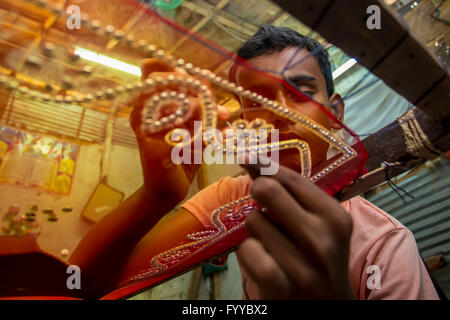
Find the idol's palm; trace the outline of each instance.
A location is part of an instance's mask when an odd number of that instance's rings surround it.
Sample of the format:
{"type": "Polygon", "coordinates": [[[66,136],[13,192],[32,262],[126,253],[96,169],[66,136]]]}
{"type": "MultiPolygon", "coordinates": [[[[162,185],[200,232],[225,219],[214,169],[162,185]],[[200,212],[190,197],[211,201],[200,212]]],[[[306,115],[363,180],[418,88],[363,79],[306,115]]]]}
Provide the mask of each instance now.
{"type": "MultiPolygon", "coordinates": [[[[194,164],[194,151],[191,145],[191,159],[190,163],[175,164],[171,156],[172,148],[165,140],[165,135],[174,128],[180,128],[188,130],[191,136],[194,137],[194,121],[201,121],[200,103],[196,93],[180,85],[168,85],[157,89],[144,89],[138,99],[130,117],[130,121],[138,142],[144,177],[144,182],[147,192],[156,193],[161,195],[161,201],[167,201],[176,205],[186,197],[190,185],[199,167],[199,164],[194,164]],[[176,91],[185,94],[189,102],[189,107],[188,112],[181,117],[171,126],[159,132],[151,133],[142,128],[142,111],[145,104],[156,94],[163,91],[176,91]]],[[[187,79],[189,76],[182,70],[175,69],[155,59],[145,59],[141,67],[143,80],[149,79],[166,78],[171,75],[181,78],[187,79]]],[[[226,119],[228,116],[227,110],[219,109],[219,118],[226,119]]],[[[168,105],[165,111],[173,112],[168,105]]],[[[202,84],[209,86],[209,84],[203,81],[202,84]]]]}

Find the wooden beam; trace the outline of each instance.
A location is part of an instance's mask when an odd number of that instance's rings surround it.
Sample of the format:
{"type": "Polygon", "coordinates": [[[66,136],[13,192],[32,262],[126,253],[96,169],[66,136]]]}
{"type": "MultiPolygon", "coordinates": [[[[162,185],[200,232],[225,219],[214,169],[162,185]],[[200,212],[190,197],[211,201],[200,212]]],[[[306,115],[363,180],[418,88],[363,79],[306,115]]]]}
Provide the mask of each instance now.
{"type": "Polygon", "coordinates": [[[197,300],[198,298],[198,293],[201,280],[202,272],[202,266],[195,268],[192,272],[192,276],[189,287],[188,291],[187,300],[197,300]]]}
{"type": "Polygon", "coordinates": [[[210,299],[213,300],[220,300],[220,292],[221,284],[219,275],[217,272],[213,272],[209,277],[209,278],[211,282],[211,286],[210,299]]]}
{"type": "Polygon", "coordinates": [[[327,10],[329,5],[334,1],[332,0],[303,0],[299,1],[281,0],[274,0],[279,6],[292,15],[297,18],[303,23],[310,26],[314,29],[320,20],[323,15],[327,10]],[[301,14],[301,19],[297,16],[301,14]]]}
{"type": "MultiPolygon", "coordinates": [[[[138,8],[130,18],[120,30],[126,35],[145,13],[147,9],[146,5],[141,4],[138,8]]],[[[120,41],[116,39],[110,39],[106,46],[106,50],[109,51],[113,49],[120,41]]]]}
{"type": "MultiPolygon", "coordinates": [[[[370,171],[352,185],[341,191],[338,197],[341,200],[346,200],[368,191],[374,187],[386,181],[386,172],[381,163],[385,162],[398,164],[393,166],[389,170],[389,176],[392,178],[398,175],[416,167],[426,161],[426,159],[418,158],[412,155],[407,152],[402,129],[397,121],[395,121],[375,134],[368,137],[361,142],[369,154],[369,158],[366,164],[366,168],[370,171]]],[[[450,128],[449,123],[439,123],[419,109],[414,109],[414,115],[422,130],[433,145],[443,151],[450,150],[450,128]]]]}
{"type": "MultiPolygon", "coordinates": [[[[193,27],[191,28],[190,32],[192,33],[196,33],[208,23],[209,23],[213,16],[205,16],[193,27]]],[[[171,54],[176,50],[190,38],[189,34],[183,37],[168,50],[166,51],[170,54],[171,54]]],[[[227,5],[230,1],[231,0],[220,0],[220,2],[213,9],[218,11],[220,10],[227,5]]]]}
{"type": "Polygon", "coordinates": [[[274,19],[273,22],[269,23],[275,26],[277,26],[284,22],[290,15],[289,14],[285,12],[281,12],[281,14],[274,19]]]}
{"type": "Polygon", "coordinates": [[[227,68],[232,66],[231,65],[233,64],[233,61],[227,60],[225,61],[218,66],[214,71],[215,74],[219,74],[227,68]]]}
{"type": "Polygon", "coordinates": [[[42,29],[39,34],[37,34],[36,38],[33,40],[28,48],[26,48],[25,52],[20,59],[16,69],[17,73],[22,68],[27,59],[31,54],[32,52],[36,50],[41,43],[43,39],[45,34],[57,20],[58,16],[54,14],[51,14],[43,23],[42,29]]]}
{"type": "Polygon", "coordinates": [[[359,62],[370,70],[394,90],[435,119],[440,120],[450,117],[450,78],[449,73],[436,57],[410,33],[407,25],[388,7],[380,0],[305,0],[301,1],[273,0],[284,9],[314,30],[330,42],[339,47],[349,55],[356,58],[359,62]],[[381,29],[368,30],[366,23],[368,16],[366,12],[368,7],[375,4],[381,8],[381,29]]]}
{"type": "Polygon", "coordinates": [[[196,3],[188,1],[185,1],[180,5],[192,11],[200,14],[206,17],[212,18],[216,19],[216,21],[248,36],[252,36],[258,30],[258,26],[243,20],[243,19],[232,14],[224,11],[217,12],[214,6],[204,1],[197,1],[196,3]]]}
{"type": "MultiPolygon", "coordinates": [[[[196,3],[187,1],[185,1],[180,5],[205,17],[214,18],[217,22],[226,26],[249,37],[255,34],[259,28],[259,26],[252,24],[252,23],[230,13],[226,12],[222,10],[218,12],[215,10],[214,6],[210,4],[205,1],[197,1],[196,3]]],[[[282,10],[279,10],[275,17],[270,21],[266,22],[273,25],[278,25],[285,21],[290,15],[282,10]]]]}

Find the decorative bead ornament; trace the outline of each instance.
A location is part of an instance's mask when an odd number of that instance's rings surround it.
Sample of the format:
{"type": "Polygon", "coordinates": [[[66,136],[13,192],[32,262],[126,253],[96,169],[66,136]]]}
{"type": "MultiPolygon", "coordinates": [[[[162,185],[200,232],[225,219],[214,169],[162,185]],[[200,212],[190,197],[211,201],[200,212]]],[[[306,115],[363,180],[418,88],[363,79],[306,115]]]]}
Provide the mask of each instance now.
{"type": "MultiPolygon", "coordinates": [[[[88,103],[98,100],[113,100],[124,94],[138,94],[142,92],[155,92],[144,104],[141,114],[141,131],[148,135],[167,131],[165,138],[166,143],[173,146],[182,141],[186,131],[175,127],[177,120],[186,118],[189,114],[190,99],[197,99],[201,109],[202,128],[186,144],[190,144],[198,137],[217,127],[217,106],[211,89],[204,82],[210,83],[214,86],[259,105],[264,109],[295,124],[299,124],[339,151],[339,156],[334,162],[312,175],[311,153],[308,143],[300,139],[293,139],[282,141],[267,141],[268,133],[276,128],[262,119],[255,119],[250,122],[239,118],[230,125],[237,135],[230,137],[213,137],[212,141],[224,141],[225,148],[221,151],[238,155],[244,153],[264,153],[291,149],[295,149],[298,153],[303,176],[313,182],[318,181],[357,156],[357,152],[341,139],[319,124],[289,108],[252,91],[246,89],[220,77],[215,74],[169,54],[156,46],[142,39],[136,39],[111,25],[103,26],[99,20],[91,20],[85,13],[81,18],[83,26],[98,34],[120,42],[148,57],[157,59],[173,67],[183,69],[188,75],[157,77],[122,86],[102,88],[96,92],[65,95],[52,94],[53,88],[49,86],[48,93],[44,94],[31,89],[12,77],[0,75],[0,85],[31,99],[57,103],[88,103]],[[252,142],[242,147],[238,145],[228,149],[227,138],[235,140],[242,138],[252,142]],[[169,106],[173,112],[168,115],[165,111],[169,106]],[[172,136],[177,136],[179,140],[173,141],[172,136]]],[[[210,218],[213,228],[186,235],[186,242],[150,258],[150,266],[142,272],[126,281],[139,281],[151,278],[174,269],[189,258],[194,260],[228,237],[234,235],[243,229],[245,219],[253,210],[268,211],[250,197],[246,196],[212,211],[210,218]]],[[[68,14],[60,7],[47,0],[29,0],[37,5],[63,17],[68,14]]],[[[48,215],[48,221],[58,221],[53,209],[46,209],[42,212],[48,215]]],[[[54,46],[46,44],[43,50],[46,57],[51,57],[54,51],[54,46]]],[[[78,71],[81,75],[89,75],[93,72],[92,67],[87,66],[78,71]]],[[[35,217],[30,213],[27,218],[31,220],[35,217]]],[[[73,210],[68,208],[61,211],[66,212],[73,210]]]]}
{"type": "Polygon", "coordinates": [[[127,282],[143,280],[155,276],[168,271],[172,268],[176,267],[179,262],[186,256],[192,257],[200,254],[219,242],[231,234],[244,227],[244,223],[243,219],[252,212],[256,210],[264,209],[249,196],[231,202],[213,211],[211,215],[210,219],[213,224],[213,229],[206,230],[192,234],[188,234],[186,238],[192,241],[170,249],[163,252],[155,256],[151,260],[151,267],[144,271],[129,279],[127,282]]]}
{"type": "MultiPolygon", "coordinates": [[[[221,78],[208,70],[197,67],[190,63],[186,63],[183,59],[176,59],[163,50],[152,44],[148,44],[145,40],[136,39],[129,34],[124,42],[129,47],[140,50],[148,56],[162,61],[174,67],[182,68],[192,76],[201,78],[229,92],[258,104],[263,108],[293,122],[298,123],[316,135],[343,154],[339,159],[310,178],[311,168],[311,158],[309,148],[306,142],[298,139],[269,144],[265,147],[270,151],[283,150],[294,148],[298,150],[304,176],[315,182],[333,170],[339,167],[357,155],[356,151],[330,132],[320,125],[291,109],[280,105],[276,102],[221,78]]],[[[11,79],[5,80],[0,78],[0,84],[5,84],[12,90],[19,87],[18,91],[29,98],[48,102],[63,103],[79,103],[90,102],[94,100],[112,100],[126,92],[135,91],[140,92],[143,88],[150,89],[158,89],[173,84],[193,90],[197,93],[202,109],[203,133],[210,129],[215,129],[217,120],[216,106],[210,89],[194,78],[178,78],[170,77],[164,78],[160,77],[154,80],[139,81],[123,90],[119,91],[113,88],[107,88],[89,96],[53,96],[45,95],[30,89],[11,79]]],[[[141,129],[149,134],[165,130],[173,125],[177,118],[182,118],[188,110],[186,100],[176,90],[168,93],[155,94],[150,101],[145,104],[142,113],[142,124],[141,129]],[[152,113],[160,110],[168,102],[163,102],[167,94],[172,96],[170,102],[179,106],[174,114],[158,119],[152,113]]],[[[120,41],[123,38],[112,25],[103,26],[99,20],[90,20],[87,15],[83,15],[83,20],[88,28],[95,32],[120,41]]],[[[166,134],[165,141],[171,145],[178,145],[169,138],[175,133],[181,135],[176,128],[166,134]]],[[[55,5],[43,0],[37,1],[31,0],[43,8],[53,9],[55,5]]],[[[51,52],[53,47],[46,44],[46,50],[51,52]]],[[[60,16],[64,16],[68,13],[62,11],[60,16]]],[[[224,150],[228,152],[238,152],[234,150],[224,150]]],[[[255,150],[238,150],[250,152],[255,150]]],[[[188,142],[191,143],[195,137],[188,142]]],[[[260,151],[265,153],[266,149],[260,151]]]]}
{"type": "MultiPolygon", "coordinates": [[[[309,177],[311,181],[315,182],[330,172],[356,156],[356,152],[337,137],[320,125],[290,109],[249,90],[245,90],[241,87],[224,79],[208,70],[197,67],[181,59],[177,59],[152,44],[147,44],[146,40],[138,40],[130,35],[126,37],[125,43],[132,48],[139,49],[149,56],[160,60],[172,66],[184,69],[187,73],[204,79],[236,95],[250,100],[260,105],[267,110],[272,112],[295,123],[299,123],[338,150],[344,155],[312,177],[307,174],[311,171],[309,147],[305,142],[297,139],[266,145],[271,151],[295,148],[299,151],[304,176],[309,177]]],[[[203,132],[209,129],[215,129],[217,120],[214,103],[209,88],[194,78],[157,79],[153,82],[148,80],[144,83],[140,81],[119,91],[112,88],[98,91],[95,95],[91,94],[76,96],[67,95],[63,97],[62,95],[51,96],[34,91],[14,80],[1,77],[0,83],[13,90],[19,87],[18,92],[30,98],[48,102],[63,103],[79,103],[90,102],[94,100],[111,100],[128,91],[139,91],[143,88],[161,88],[171,83],[197,91],[202,108],[203,132]]],[[[176,93],[172,102],[179,105],[179,109],[172,115],[156,120],[151,113],[163,105],[157,99],[164,100],[164,96],[157,94],[152,99],[143,109],[142,129],[149,134],[165,130],[173,124],[177,118],[181,118],[187,112],[185,100],[180,98],[180,94],[176,93]]],[[[123,37],[121,33],[116,31],[112,25],[104,26],[97,20],[90,20],[87,15],[83,15],[83,20],[88,28],[95,32],[120,41],[123,37]]],[[[43,0],[38,1],[30,0],[43,8],[55,9],[55,5],[43,0]]],[[[54,47],[50,44],[46,44],[45,51],[52,52],[54,47]]],[[[166,135],[166,142],[175,145],[169,138],[174,131],[166,135]]],[[[85,67],[84,72],[92,72],[92,67],[85,67]]],[[[60,15],[65,16],[66,14],[63,10],[60,15]]]]}

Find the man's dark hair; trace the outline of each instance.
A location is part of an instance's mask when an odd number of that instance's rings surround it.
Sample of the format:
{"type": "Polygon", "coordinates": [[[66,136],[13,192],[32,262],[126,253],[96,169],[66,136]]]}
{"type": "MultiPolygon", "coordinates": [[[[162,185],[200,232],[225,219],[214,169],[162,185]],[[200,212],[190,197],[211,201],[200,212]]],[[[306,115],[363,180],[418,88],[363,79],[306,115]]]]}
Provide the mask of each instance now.
{"type": "Polygon", "coordinates": [[[334,92],[334,85],[330,61],[328,53],[322,45],[317,41],[301,34],[289,28],[283,27],[277,27],[269,25],[264,25],[248,40],[247,40],[237,52],[237,56],[238,56],[245,60],[254,58],[264,54],[270,54],[284,49],[288,47],[296,47],[305,48],[315,56],[321,69],[326,81],[326,85],[328,96],[331,96],[334,92]]]}

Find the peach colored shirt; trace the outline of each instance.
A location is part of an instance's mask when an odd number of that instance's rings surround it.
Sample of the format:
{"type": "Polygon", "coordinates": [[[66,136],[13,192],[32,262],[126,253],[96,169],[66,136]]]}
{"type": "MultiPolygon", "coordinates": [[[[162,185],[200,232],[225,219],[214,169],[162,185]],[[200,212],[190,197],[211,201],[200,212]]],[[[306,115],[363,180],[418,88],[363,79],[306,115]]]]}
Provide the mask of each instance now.
{"type": "MultiPolygon", "coordinates": [[[[397,220],[361,197],[356,197],[341,204],[353,218],[353,232],[351,237],[349,266],[350,282],[355,295],[359,299],[439,299],[426,269],[420,257],[415,240],[411,232],[397,220]],[[369,290],[367,282],[373,284],[374,274],[373,265],[378,266],[380,271],[380,289],[374,288],[369,290]]],[[[206,227],[211,227],[210,214],[217,208],[229,202],[249,194],[252,182],[249,176],[243,176],[236,178],[224,178],[203,190],[185,203],[183,207],[190,212],[206,227]]],[[[243,296],[253,299],[259,299],[257,286],[240,264],[242,278],[246,280],[243,296]]]]}

